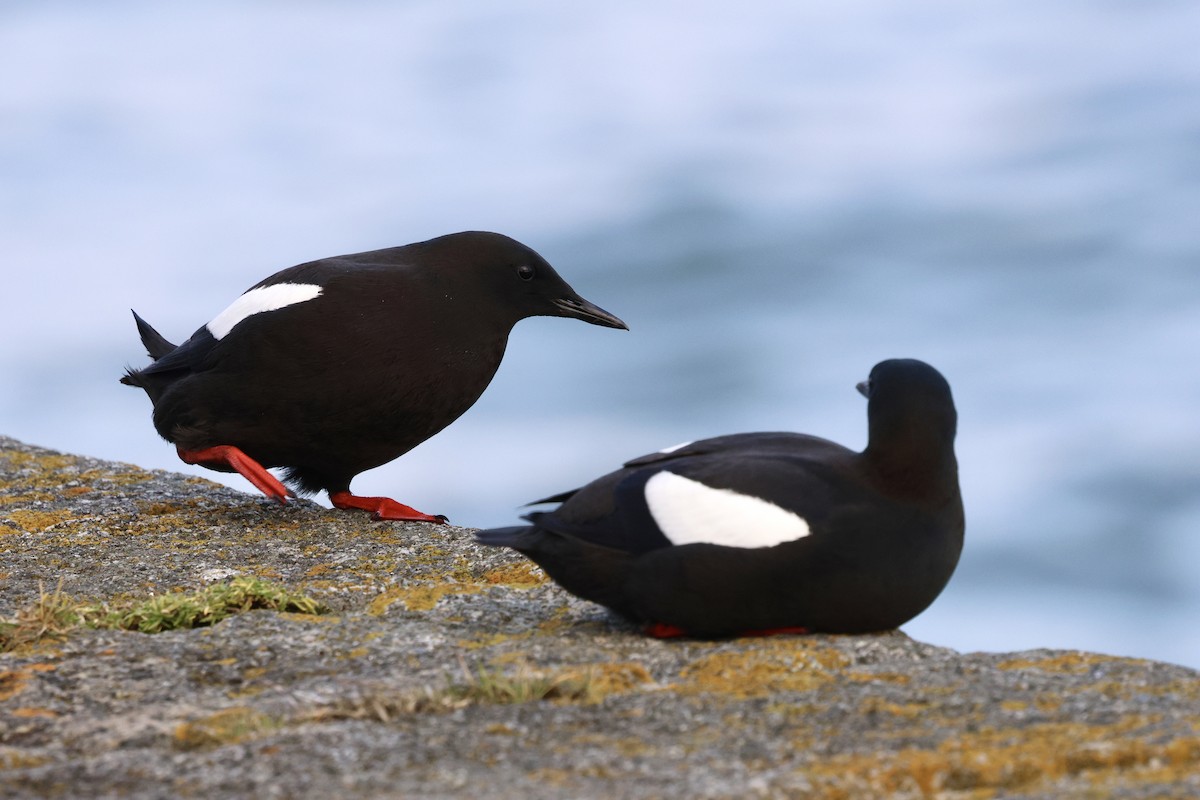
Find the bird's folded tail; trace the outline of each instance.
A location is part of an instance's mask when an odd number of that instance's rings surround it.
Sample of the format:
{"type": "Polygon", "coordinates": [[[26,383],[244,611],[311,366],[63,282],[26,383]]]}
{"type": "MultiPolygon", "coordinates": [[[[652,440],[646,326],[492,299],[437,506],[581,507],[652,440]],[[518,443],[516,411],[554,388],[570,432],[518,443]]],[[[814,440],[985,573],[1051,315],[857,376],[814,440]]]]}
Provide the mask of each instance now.
{"type": "Polygon", "coordinates": [[[475,531],[475,536],[478,543],[491,546],[504,546],[519,549],[532,546],[544,535],[532,526],[516,526],[475,531]]]}
{"type": "MultiPolygon", "coordinates": [[[[176,345],[168,341],[147,322],[139,316],[136,312],[131,310],[135,320],[142,343],[152,361],[156,361],[176,349],[176,345]]],[[[138,380],[138,370],[127,368],[126,373],[120,380],[122,384],[133,386],[143,386],[142,382],[138,380]]]]}
{"type": "Polygon", "coordinates": [[[178,347],[167,340],[134,311],[133,314],[141,340],[146,349],[149,356],[152,360],[157,360],[178,347]]]}
{"type": "Polygon", "coordinates": [[[531,526],[518,526],[476,531],[476,540],[481,544],[513,548],[535,562],[558,584],[576,596],[602,604],[622,615],[632,619],[639,619],[640,615],[628,602],[621,588],[629,572],[633,557],[629,553],[552,532],[537,526],[536,515],[530,515],[535,524],[531,526]]]}

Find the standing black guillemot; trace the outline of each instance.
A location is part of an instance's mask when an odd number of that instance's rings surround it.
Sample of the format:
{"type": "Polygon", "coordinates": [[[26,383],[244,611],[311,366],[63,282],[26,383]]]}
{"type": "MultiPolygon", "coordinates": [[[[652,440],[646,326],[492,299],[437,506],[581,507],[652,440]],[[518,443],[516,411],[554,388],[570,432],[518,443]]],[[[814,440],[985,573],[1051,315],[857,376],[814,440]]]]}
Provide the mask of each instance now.
{"type": "Polygon", "coordinates": [[[143,388],[154,404],[153,422],[160,435],[176,445],[181,460],[221,471],[238,471],[268,496],[283,502],[289,492],[265,467],[284,467],[285,481],[303,492],[327,491],[334,507],[365,509],[382,519],[444,521],[383,497],[359,497],[348,491],[353,476],[395,459],[446,427],[474,404],[498,371],[512,326],[525,317],[541,315],[571,317],[607,327],[627,329],[621,320],[579,296],[538,253],[505,235],[483,232],[463,232],[400,247],[322,259],[285,269],[255,285],[178,347],[170,343],[135,313],[139,333],[153,363],[142,369],[128,369],[121,382],[143,388]]]}

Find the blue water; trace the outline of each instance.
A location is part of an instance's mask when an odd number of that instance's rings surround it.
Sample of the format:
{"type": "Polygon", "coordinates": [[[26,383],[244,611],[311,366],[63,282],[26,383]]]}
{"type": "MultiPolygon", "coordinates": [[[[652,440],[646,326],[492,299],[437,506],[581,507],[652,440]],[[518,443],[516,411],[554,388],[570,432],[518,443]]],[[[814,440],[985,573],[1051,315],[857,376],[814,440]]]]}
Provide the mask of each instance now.
{"type": "Polygon", "coordinates": [[[0,6],[0,256],[4,263],[0,344],[0,430],[30,442],[85,454],[220,477],[179,463],[150,427],[147,399],[116,382],[123,365],[144,359],[127,309],[135,307],[170,337],[183,338],[261,277],[302,260],[416,241],[460,229],[499,229],[539,249],[583,295],[625,318],[629,334],[551,318],[521,323],[494,385],[461,421],[399,461],[360,477],[356,490],[385,493],[468,526],[511,523],[521,502],[582,483],[634,455],[698,436],[745,430],[795,429],[862,446],[866,408],[852,387],[882,357],[923,357],[949,377],[960,411],[959,453],[968,519],[967,549],[951,587],[907,632],[960,650],[1073,647],[1200,665],[1200,57],[1200,6],[1192,2],[949,2],[721,5],[614,2],[592,8],[534,3],[310,3],[31,3],[0,6]]]}

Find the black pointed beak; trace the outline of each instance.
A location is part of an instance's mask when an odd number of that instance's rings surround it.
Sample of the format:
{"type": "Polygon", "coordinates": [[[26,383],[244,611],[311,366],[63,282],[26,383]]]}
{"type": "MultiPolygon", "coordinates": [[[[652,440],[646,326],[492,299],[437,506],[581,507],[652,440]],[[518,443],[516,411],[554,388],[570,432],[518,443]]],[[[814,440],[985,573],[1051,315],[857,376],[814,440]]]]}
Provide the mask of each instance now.
{"type": "Polygon", "coordinates": [[[628,330],[627,326],[621,319],[590,302],[578,297],[559,298],[552,301],[554,306],[560,311],[559,316],[576,318],[592,324],[619,329],[628,330]]]}
{"type": "Polygon", "coordinates": [[[872,386],[869,378],[856,384],[857,391],[865,397],[869,399],[871,396],[871,390],[872,386]]]}

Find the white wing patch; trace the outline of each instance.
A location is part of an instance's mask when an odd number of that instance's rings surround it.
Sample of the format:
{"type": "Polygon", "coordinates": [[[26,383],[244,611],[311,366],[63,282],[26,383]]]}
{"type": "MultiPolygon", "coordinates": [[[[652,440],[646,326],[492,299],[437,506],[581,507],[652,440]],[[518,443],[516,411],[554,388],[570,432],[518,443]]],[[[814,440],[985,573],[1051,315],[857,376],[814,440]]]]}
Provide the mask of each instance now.
{"type": "Polygon", "coordinates": [[[314,284],[303,284],[281,283],[251,289],[239,297],[205,326],[216,340],[223,338],[238,324],[254,314],[275,310],[314,299],[322,294],[322,287],[314,284]]]}
{"type": "Polygon", "coordinates": [[[718,489],[667,471],[660,471],[650,478],[645,485],[645,496],[651,514],[666,538],[674,544],[705,543],[744,548],[762,548],[800,539],[811,533],[806,519],[765,500],[726,489],[718,489]]]}
{"type": "Polygon", "coordinates": [[[656,452],[662,454],[669,454],[684,448],[693,443],[693,441],[687,441],[662,449],[656,452]]]}

